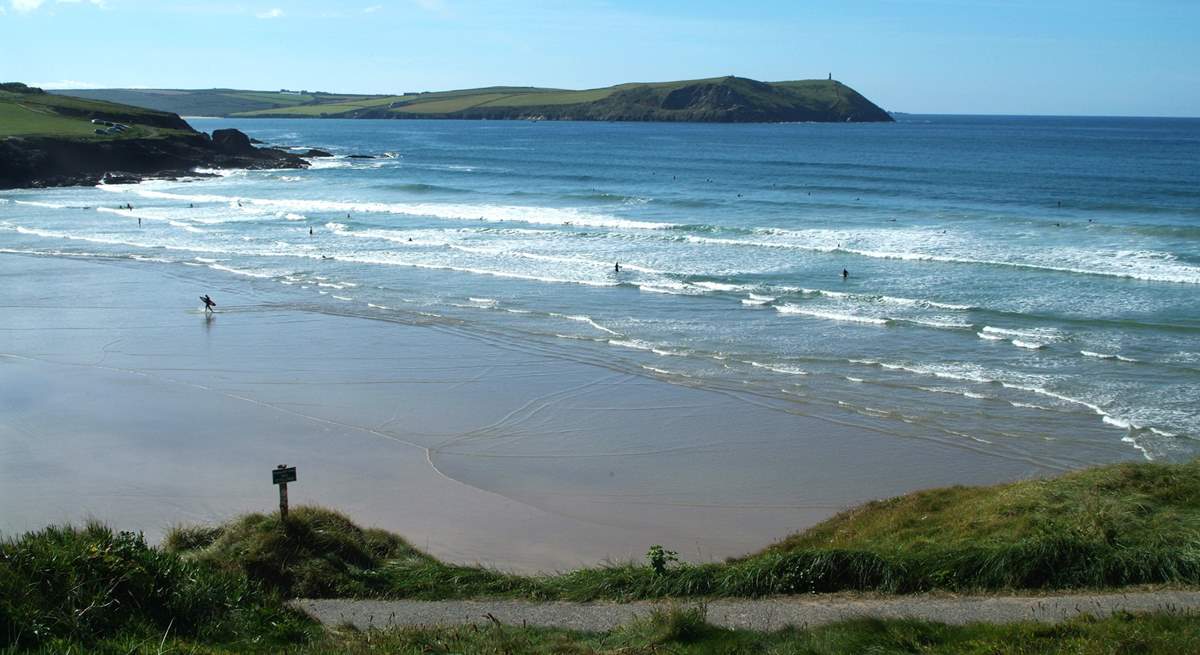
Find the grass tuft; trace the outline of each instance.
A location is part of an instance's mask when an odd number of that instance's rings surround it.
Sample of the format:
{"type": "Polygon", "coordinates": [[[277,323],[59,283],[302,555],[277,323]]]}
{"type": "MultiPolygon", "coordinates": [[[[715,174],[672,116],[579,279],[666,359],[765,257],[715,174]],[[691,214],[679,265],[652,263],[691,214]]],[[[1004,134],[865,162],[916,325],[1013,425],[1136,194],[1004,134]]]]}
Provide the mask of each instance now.
{"type": "Polygon", "coordinates": [[[59,640],[86,643],[129,633],[167,634],[213,640],[229,639],[251,627],[267,639],[295,639],[307,630],[307,622],[284,608],[277,599],[262,593],[257,585],[242,575],[232,575],[148,546],[140,534],[113,531],[97,522],[82,528],[52,527],[0,543],[0,638],[17,647],[38,647],[59,640]]]}

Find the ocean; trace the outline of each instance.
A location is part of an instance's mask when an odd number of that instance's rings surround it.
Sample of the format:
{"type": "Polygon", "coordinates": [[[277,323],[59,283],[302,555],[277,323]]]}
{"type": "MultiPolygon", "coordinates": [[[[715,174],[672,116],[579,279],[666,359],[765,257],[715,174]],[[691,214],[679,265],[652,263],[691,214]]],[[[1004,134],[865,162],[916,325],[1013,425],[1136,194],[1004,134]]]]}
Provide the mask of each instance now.
{"type": "MultiPolygon", "coordinates": [[[[921,439],[1059,470],[1123,459],[1181,460],[1200,453],[1200,119],[911,116],[892,124],[778,124],[746,125],[625,123],[191,119],[197,130],[235,127],[267,143],[332,151],[308,170],[216,171],[213,178],[80,188],[0,191],[0,253],[66,258],[101,258],[207,280],[227,275],[252,282],[262,304],[409,323],[454,325],[457,330],[684,386],[732,392],[899,439],[921,439]]],[[[180,297],[180,312],[199,305],[180,297]]]]}

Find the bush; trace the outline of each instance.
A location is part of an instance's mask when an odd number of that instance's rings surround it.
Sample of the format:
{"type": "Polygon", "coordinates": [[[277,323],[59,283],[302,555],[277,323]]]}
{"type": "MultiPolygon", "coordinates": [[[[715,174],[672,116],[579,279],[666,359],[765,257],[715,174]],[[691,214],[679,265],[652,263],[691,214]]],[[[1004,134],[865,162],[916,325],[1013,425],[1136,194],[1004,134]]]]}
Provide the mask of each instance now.
{"type": "Polygon", "coordinates": [[[15,646],[37,646],[55,638],[86,643],[128,632],[193,636],[206,639],[232,638],[240,629],[252,624],[265,635],[303,632],[305,624],[243,576],[230,574],[148,546],[140,534],[114,533],[105,526],[93,522],[84,528],[52,527],[0,544],[0,634],[15,646]]]}

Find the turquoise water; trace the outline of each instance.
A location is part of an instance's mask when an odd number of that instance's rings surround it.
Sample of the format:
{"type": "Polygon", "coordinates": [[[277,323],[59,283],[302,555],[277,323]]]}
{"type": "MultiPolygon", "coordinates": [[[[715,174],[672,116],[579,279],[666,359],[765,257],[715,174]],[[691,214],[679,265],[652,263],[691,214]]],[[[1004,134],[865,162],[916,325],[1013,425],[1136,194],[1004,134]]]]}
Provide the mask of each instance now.
{"type": "Polygon", "coordinates": [[[337,155],[303,171],[223,171],[219,178],[108,187],[0,192],[0,252],[118,259],[134,265],[251,279],[266,303],[290,303],[325,311],[418,321],[444,321],[682,384],[753,393],[794,404],[795,411],[859,425],[901,438],[933,439],[1055,468],[1127,458],[1176,459],[1193,456],[1200,447],[1200,120],[909,116],[897,124],[675,125],[668,124],[194,119],[198,130],[234,126],[268,143],[328,149],[337,155]]]}

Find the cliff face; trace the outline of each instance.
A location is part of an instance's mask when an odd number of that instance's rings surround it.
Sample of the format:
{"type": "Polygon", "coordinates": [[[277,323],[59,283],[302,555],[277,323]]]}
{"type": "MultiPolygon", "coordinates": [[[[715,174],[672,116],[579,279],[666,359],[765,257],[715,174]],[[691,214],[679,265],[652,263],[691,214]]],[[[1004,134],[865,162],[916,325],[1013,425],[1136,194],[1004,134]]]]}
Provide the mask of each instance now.
{"type": "Polygon", "coordinates": [[[195,133],[190,135],[93,141],[52,137],[11,137],[0,141],[0,188],[94,185],[106,179],[132,181],[145,177],[174,177],[191,175],[194,168],[302,168],[308,165],[305,160],[279,150],[268,149],[232,150],[224,148],[206,134],[195,133]]]}

